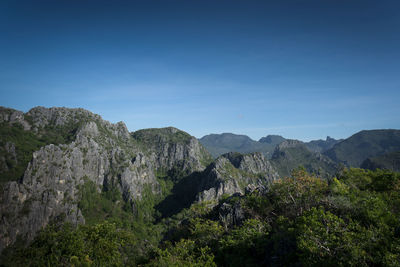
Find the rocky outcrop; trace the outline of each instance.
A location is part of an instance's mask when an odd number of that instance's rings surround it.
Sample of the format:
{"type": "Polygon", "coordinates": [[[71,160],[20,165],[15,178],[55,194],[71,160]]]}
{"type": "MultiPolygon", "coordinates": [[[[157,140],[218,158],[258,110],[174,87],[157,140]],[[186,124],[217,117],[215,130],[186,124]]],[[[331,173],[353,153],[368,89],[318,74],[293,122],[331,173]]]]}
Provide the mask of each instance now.
{"type": "Polygon", "coordinates": [[[230,199],[236,198],[241,196],[238,194],[234,194],[226,201],[222,203],[216,208],[218,215],[218,219],[224,227],[226,229],[228,229],[234,226],[240,225],[245,219],[246,217],[246,213],[243,206],[240,201],[230,201],[230,199]]]}
{"type": "Polygon", "coordinates": [[[238,153],[228,153],[220,157],[205,170],[202,182],[200,185],[200,192],[197,197],[197,201],[214,201],[219,199],[225,195],[231,195],[237,193],[244,194],[246,187],[250,184],[257,186],[268,184],[271,181],[278,178],[278,174],[277,173],[267,159],[260,153],[252,153],[243,155],[238,153]]]}
{"type": "Polygon", "coordinates": [[[244,154],[236,153],[231,152],[224,155],[223,157],[227,158],[231,163],[234,167],[246,172],[255,174],[264,173],[269,177],[274,179],[278,177],[278,175],[268,160],[267,160],[262,153],[256,152],[248,154],[244,154]]]}
{"type": "Polygon", "coordinates": [[[172,127],[166,127],[168,128],[154,129],[147,129],[136,131],[132,135],[135,140],[146,147],[150,158],[152,159],[156,168],[159,169],[170,170],[174,168],[178,169],[189,174],[194,171],[202,171],[213,160],[209,154],[199,142],[196,138],[184,132],[172,127]]]}
{"type": "Polygon", "coordinates": [[[25,115],[23,112],[12,109],[1,107],[0,108],[0,123],[18,124],[21,125],[24,129],[25,130],[29,130],[31,129],[31,125],[25,120],[25,115]]]}

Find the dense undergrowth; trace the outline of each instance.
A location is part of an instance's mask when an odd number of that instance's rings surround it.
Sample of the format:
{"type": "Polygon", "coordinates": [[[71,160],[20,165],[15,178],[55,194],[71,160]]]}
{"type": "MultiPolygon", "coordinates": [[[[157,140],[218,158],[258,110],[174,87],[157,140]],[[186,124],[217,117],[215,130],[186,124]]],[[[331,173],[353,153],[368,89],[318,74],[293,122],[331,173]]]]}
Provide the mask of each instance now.
{"type": "Polygon", "coordinates": [[[314,177],[300,169],[293,172],[292,177],[275,181],[270,186],[268,190],[256,190],[244,196],[227,197],[212,209],[205,203],[192,205],[190,209],[185,209],[172,217],[156,220],[158,215],[154,207],[160,200],[153,198],[144,199],[142,203],[127,205],[114,190],[98,193],[89,183],[83,190],[85,195],[80,204],[88,223],[77,227],[53,224],[45,228],[29,247],[15,246],[4,251],[1,261],[5,266],[150,266],[400,266],[400,174],[383,170],[370,171],[359,169],[346,169],[335,178],[327,181],[314,177]],[[221,220],[219,209],[223,204],[240,207],[244,216],[241,221],[233,225],[224,224],[221,220]],[[135,208],[148,212],[141,215],[135,213],[135,208]]]}

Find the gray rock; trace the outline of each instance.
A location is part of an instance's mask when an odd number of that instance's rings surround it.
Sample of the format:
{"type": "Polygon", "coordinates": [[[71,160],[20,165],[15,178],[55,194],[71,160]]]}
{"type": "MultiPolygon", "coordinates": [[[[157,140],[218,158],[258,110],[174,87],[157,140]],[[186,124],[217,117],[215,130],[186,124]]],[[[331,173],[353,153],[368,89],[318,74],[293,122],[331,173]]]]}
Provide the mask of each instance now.
{"type": "MultiPolygon", "coordinates": [[[[244,209],[240,202],[236,202],[232,204],[224,202],[217,208],[218,212],[219,220],[226,230],[234,226],[240,225],[245,219],[246,218],[244,209]]],[[[238,197],[234,195],[233,195],[232,197],[238,197]]]]}
{"type": "Polygon", "coordinates": [[[197,201],[208,201],[215,202],[223,196],[226,195],[231,195],[236,193],[240,194],[244,194],[246,189],[249,185],[258,186],[266,185],[279,177],[276,172],[267,159],[260,153],[257,152],[243,155],[238,153],[229,153],[221,156],[212,164],[206,169],[200,188],[199,193],[197,197],[197,201]]]}

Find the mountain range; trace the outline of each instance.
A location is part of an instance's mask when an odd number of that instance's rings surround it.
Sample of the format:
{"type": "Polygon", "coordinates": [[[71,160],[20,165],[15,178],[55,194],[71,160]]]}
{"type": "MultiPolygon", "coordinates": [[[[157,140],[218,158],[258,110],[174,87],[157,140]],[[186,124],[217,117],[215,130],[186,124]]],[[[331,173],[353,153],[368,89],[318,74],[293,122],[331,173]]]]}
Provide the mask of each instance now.
{"type": "MultiPolygon", "coordinates": [[[[215,158],[227,152],[238,152],[243,153],[260,152],[264,154],[267,158],[271,158],[276,146],[286,140],[284,137],[277,135],[268,135],[259,139],[259,141],[256,141],[245,135],[239,135],[231,133],[224,133],[220,134],[212,134],[204,136],[198,140],[211,154],[215,158]]],[[[328,136],[325,140],[315,140],[303,143],[311,152],[323,152],[333,147],[337,143],[341,142],[342,140],[337,140],[328,136]]]]}
{"type": "MultiPolygon", "coordinates": [[[[286,139],[277,135],[269,135],[256,141],[246,136],[229,133],[208,135],[198,139],[174,127],[146,129],[129,132],[123,121],[113,124],[84,109],[54,108],[35,107],[26,113],[2,107],[0,113],[0,251],[18,245],[18,239],[28,244],[33,241],[41,230],[55,223],[69,223],[73,225],[94,224],[110,218],[115,218],[134,228],[140,223],[147,225],[157,223],[163,227],[174,224],[183,223],[188,209],[202,203],[214,208],[227,197],[244,195],[255,190],[266,190],[272,182],[292,175],[293,171],[303,170],[325,180],[330,179],[342,171],[344,167],[383,168],[399,172],[400,130],[378,130],[362,131],[344,140],[329,138],[308,142],[286,139]]],[[[229,221],[237,221],[239,215],[229,208],[229,221]]],[[[164,237],[170,234],[166,229],[164,237]]],[[[146,236],[141,242],[150,238],[146,236]]]]}

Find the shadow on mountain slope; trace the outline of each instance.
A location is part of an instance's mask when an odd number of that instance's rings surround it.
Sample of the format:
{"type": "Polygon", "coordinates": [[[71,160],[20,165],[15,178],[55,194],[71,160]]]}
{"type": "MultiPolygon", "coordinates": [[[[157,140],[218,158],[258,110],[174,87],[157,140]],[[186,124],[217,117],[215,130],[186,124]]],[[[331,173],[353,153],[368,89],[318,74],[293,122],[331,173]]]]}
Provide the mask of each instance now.
{"type": "Polygon", "coordinates": [[[163,201],[156,205],[156,210],[160,212],[162,218],[173,216],[181,211],[186,208],[189,208],[191,204],[195,201],[197,195],[200,191],[200,186],[203,174],[203,172],[193,172],[193,173],[183,178],[177,183],[174,186],[170,195],[166,197],[163,201]]]}

